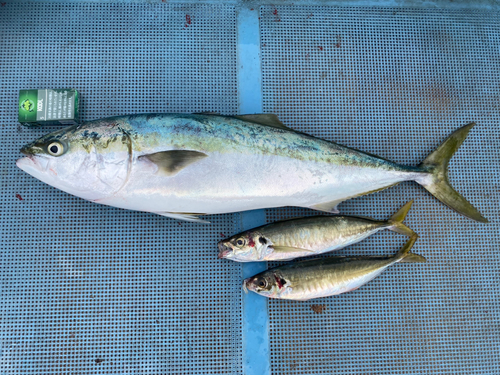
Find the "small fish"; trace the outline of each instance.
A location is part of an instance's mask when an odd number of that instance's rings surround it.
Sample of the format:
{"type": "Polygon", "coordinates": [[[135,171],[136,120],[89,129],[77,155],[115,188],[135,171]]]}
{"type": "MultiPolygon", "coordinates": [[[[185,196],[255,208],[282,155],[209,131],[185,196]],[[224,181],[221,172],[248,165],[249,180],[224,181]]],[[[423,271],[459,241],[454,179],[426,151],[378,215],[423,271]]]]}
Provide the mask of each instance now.
{"type": "Polygon", "coordinates": [[[391,257],[335,257],[302,261],[270,269],[250,278],[244,280],[243,287],[245,291],[250,290],[256,293],[269,298],[296,300],[302,301],[336,295],[356,290],[379,275],[390,266],[396,263],[410,263],[427,262],[424,257],[409,252],[418,236],[411,237],[398,253],[391,257]]]}
{"type": "Polygon", "coordinates": [[[410,201],[387,221],[379,221],[367,218],[348,216],[317,216],[291,219],[277,222],[256,228],[233,236],[218,243],[219,251],[218,258],[225,258],[240,262],[283,260],[289,260],[301,257],[316,255],[340,249],[359,242],[381,230],[388,229],[411,237],[416,233],[402,223],[414,201],[410,201]]]}
{"type": "Polygon", "coordinates": [[[447,206],[472,219],[483,222],[487,221],[469,202],[452,188],[447,178],[447,167],[450,159],[465,139],[474,124],[467,125],[456,131],[417,167],[399,165],[375,156],[301,133],[286,127],[272,114],[225,116],[209,114],[151,114],[124,116],[92,121],[53,132],[23,147],[21,151],[25,156],[17,161],[17,166],[27,173],[48,184],[89,201],[125,209],[149,212],[173,218],[191,221],[203,221],[199,216],[274,207],[293,206],[305,207],[331,213],[338,213],[337,207],[342,201],[381,190],[405,181],[416,181],[447,206]]]}

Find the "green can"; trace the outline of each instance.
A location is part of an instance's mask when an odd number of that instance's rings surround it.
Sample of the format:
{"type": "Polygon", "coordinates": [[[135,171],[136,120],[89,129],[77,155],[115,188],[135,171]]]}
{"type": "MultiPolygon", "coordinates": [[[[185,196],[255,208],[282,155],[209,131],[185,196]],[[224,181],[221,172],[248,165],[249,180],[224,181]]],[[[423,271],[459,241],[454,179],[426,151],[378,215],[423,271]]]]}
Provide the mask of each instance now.
{"type": "Polygon", "coordinates": [[[19,95],[19,104],[18,119],[21,124],[26,126],[33,127],[48,125],[73,125],[79,123],[78,102],[78,92],[74,89],[34,89],[30,90],[20,90],[19,95]]]}

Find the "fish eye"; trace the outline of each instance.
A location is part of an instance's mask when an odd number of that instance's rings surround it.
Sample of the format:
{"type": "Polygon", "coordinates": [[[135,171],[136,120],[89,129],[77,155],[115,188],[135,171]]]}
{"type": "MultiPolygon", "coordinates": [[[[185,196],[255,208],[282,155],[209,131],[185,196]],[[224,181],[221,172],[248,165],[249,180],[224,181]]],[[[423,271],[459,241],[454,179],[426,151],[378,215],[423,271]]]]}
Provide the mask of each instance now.
{"type": "Polygon", "coordinates": [[[258,282],[258,286],[261,288],[265,288],[267,285],[267,281],[264,279],[260,279],[258,282]]]}
{"type": "Polygon", "coordinates": [[[58,142],[53,142],[49,144],[47,148],[48,153],[53,156],[59,156],[63,153],[64,149],[62,144],[58,142]]]}
{"type": "Polygon", "coordinates": [[[245,244],[245,240],[243,238],[239,238],[236,242],[236,245],[240,247],[244,245],[245,244]]]}

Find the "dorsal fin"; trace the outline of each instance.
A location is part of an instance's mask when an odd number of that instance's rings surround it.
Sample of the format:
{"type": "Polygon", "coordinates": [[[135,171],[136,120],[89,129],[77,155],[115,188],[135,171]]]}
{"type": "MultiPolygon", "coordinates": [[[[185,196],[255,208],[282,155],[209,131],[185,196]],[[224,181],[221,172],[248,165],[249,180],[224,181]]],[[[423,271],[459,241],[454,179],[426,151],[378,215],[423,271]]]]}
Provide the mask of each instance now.
{"type": "Polygon", "coordinates": [[[246,115],[237,115],[233,117],[241,120],[251,122],[262,125],[269,126],[281,129],[288,130],[293,130],[284,125],[275,114],[250,114],[246,115]]]}
{"type": "MultiPolygon", "coordinates": [[[[227,116],[232,117],[240,120],[277,128],[287,130],[293,130],[282,123],[279,119],[277,115],[273,114],[248,114],[244,115],[227,116]]],[[[216,112],[197,112],[196,115],[203,115],[224,116],[216,112]]]]}

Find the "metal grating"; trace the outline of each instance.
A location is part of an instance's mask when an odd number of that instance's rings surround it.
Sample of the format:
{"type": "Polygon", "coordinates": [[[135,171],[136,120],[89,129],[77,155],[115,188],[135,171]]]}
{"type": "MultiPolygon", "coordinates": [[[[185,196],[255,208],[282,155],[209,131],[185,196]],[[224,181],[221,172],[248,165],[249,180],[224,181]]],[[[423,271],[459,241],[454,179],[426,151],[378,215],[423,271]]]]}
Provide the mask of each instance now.
{"type": "Polygon", "coordinates": [[[131,113],[216,111],[230,114],[236,112],[236,15],[234,6],[216,5],[118,4],[86,3],[60,4],[46,3],[2,3],[0,10],[0,54],[1,64],[0,116],[2,144],[0,201],[2,206],[0,227],[2,288],[1,295],[0,374],[201,374],[241,373],[241,266],[235,263],[218,261],[215,241],[234,232],[233,215],[211,216],[212,226],[181,222],[158,216],[121,210],[89,203],[40,183],[15,167],[21,145],[53,129],[26,129],[17,124],[17,97],[19,89],[73,87],[81,93],[81,112],[84,120],[131,113]]]}
{"type": "MultiPolygon", "coordinates": [[[[414,183],[406,183],[380,193],[349,201],[339,206],[342,213],[387,218],[411,198],[416,200],[406,222],[422,236],[413,250],[429,259],[426,265],[397,265],[356,292],[310,302],[270,301],[271,365],[273,374],[500,374],[499,198],[500,62],[500,17],[496,12],[395,9],[342,8],[319,6],[264,6],[260,8],[264,111],[278,114],[284,123],[296,129],[405,164],[416,165],[454,130],[470,121],[478,124],[450,164],[450,177],[453,185],[490,219],[490,225],[475,223],[449,210],[414,183]]],[[[405,240],[396,234],[384,232],[341,252],[345,254],[393,254],[405,240]]],[[[267,211],[267,221],[312,213],[304,209],[286,208],[267,211]]]]}

